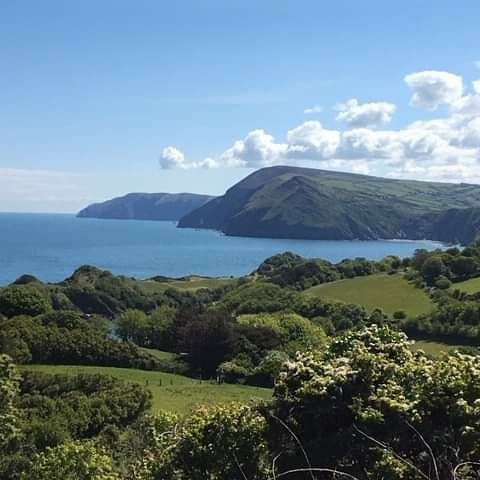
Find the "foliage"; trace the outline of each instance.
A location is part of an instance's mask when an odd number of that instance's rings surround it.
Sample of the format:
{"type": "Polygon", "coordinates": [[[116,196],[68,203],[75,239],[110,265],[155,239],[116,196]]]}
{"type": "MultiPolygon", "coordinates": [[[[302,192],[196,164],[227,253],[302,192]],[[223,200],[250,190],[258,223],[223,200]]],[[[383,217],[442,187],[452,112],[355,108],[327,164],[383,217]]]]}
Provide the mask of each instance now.
{"type": "MultiPolygon", "coordinates": [[[[285,420],[302,441],[312,462],[332,465],[353,475],[394,480],[420,478],[417,470],[397,460],[403,457],[425,473],[433,468],[429,447],[433,449],[441,479],[450,478],[453,467],[461,461],[476,461],[480,455],[480,370],[477,358],[459,353],[433,361],[420,352],[412,353],[405,335],[384,327],[372,326],[356,332],[352,331],[334,341],[323,354],[300,353],[294,362],[287,363],[275,390],[274,415],[285,420]],[[428,439],[428,447],[422,439],[428,439]]],[[[291,437],[273,421],[275,443],[283,449],[291,437]]],[[[301,462],[300,458],[294,452],[289,459],[285,457],[282,463],[286,469],[301,462]]]]}
{"type": "Polygon", "coordinates": [[[432,286],[441,278],[445,278],[454,283],[476,277],[480,275],[480,244],[476,243],[461,250],[457,248],[451,248],[444,251],[440,250],[429,252],[423,249],[416,251],[411,261],[411,265],[427,285],[432,286]]]}
{"type": "Polygon", "coordinates": [[[133,366],[147,368],[156,368],[156,363],[155,359],[147,357],[134,345],[130,343],[117,341],[109,337],[100,324],[84,318],[80,314],[71,311],[49,313],[34,318],[22,316],[0,321],[0,351],[11,354],[17,362],[26,363],[50,363],[96,365],[127,366],[133,366]]]}
{"type": "Polygon", "coordinates": [[[184,416],[195,407],[201,404],[215,405],[234,401],[240,403],[247,403],[253,398],[268,401],[272,396],[272,389],[242,385],[226,384],[219,384],[215,381],[201,380],[179,375],[153,371],[140,370],[129,368],[69,366],[36,365],[25,367],[30,371],[73,376],[80,374],[92,374],[112,377],[126,382],[138,384],[152,393],[152,413],[159,414],[163,411],[172,412],[184,416]]]}
{"type": "Polygon", "coordinates": [[[110,456],[90,442],[78,442],[70,441],[49,449],[37,456],[30,472],[22,477],[25,480],[33,478],[37,480],[116,480],[120,477],[114,472],[112,462],[110,456]]]}
{"type": "Polygon", "coordinates": [[[246,325],[257,328],[269,328],[278,337],[280,342],[278,347],[287,353],[293,355],[296,351],[303,350],[317,349],[325,343],[326,338],[322,329],[306,319],[295,313],[282,313],[267,314],[245,315],[240,316],[236,319],[240,325],[246,325]]]}
{"type": "Polygon", "coordinates": [[[18,385],[19,377],[16,369],[10,358],[6,355],[0,354],[0,450],[8,447],[10,443],[18,434],[18,413],[14,402],[18,391],[18,385]]]}
{"type": "Polygon", "coordinates": [[[42,314],[48,311],[50,307],[49,301],[41,291],[34,286],[28,285],[12,285],[8,287],[0,290],[0,313],[2,313],[8,317],[13,317],[19,315],[27,315],[34,316],[42,314]]]}
{"type": "Polygon", "coordinates": [[[227,293],[222,299],[220,304],[226,311],[238,314],[251,313],[274,312],[293,309],[298,300],[298,295],[294,292],[284,289],[277,285],[261,281],[251,281],[227,293]]]}
{"type": "Polygon", "coordinates": [[[441,303],[436,310],[430,314],[406,320],[403,324],[405,331],[413,335],[440,337],[451,337],[473,341],[480,339],[480,302],[472,300],[458,300],[447,296],[441,303]]]}
{"type": "Polygon", "coordinates": [[[269,464],[268,449],[266,439],[266,423],[264,418],[252,408],[244,405],[231,404],[222,406],[208,407],[200,407],[189,416],[161,441],[159,447],[151,455],[151,478],[157,480],[172,478],[179,480],[225,480],[242,480],[249,478],[259,480],[268,479],[269,464]]]}
{"type": "Polygon", "coordinates": [[[213,312],[209,312],[198,318],[197,321],[192,321],[184,327],[182,335],[185,349],[188,353],[188,357],[191,364],[200,374],[202,378],[208,378],[214,375],[218,366],[232,354],[234,350],[234,333],[232,323],[227,320],[221,313],[213,312]]]}

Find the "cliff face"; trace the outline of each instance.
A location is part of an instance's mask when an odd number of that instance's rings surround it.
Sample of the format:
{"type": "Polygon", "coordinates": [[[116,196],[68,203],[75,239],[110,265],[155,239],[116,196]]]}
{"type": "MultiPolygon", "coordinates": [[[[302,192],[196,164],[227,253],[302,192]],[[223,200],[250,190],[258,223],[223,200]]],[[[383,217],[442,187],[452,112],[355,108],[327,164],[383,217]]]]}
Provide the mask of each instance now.
{"type": "Polygon", "coordinates": [[[472,185],[396,180],[337,172],[291,167],[270,167],[255,172],[232,187],[222,196],[212,200],[181,218],[178,227],[207,228],[219,230],[228,235],[281,238],[329,239],[428,238],[449,241],[467,242],[474,239],[480,228],[479,216],[480,208],[480,185],[472,185]]]}
{"type": "Polygon", "coordinates": [[[96,203],[88,206],[79,212],[77,216],[82,217],[114,219],[166,220],[177,221],[183,216],[203,205],[214,197],[206,195],[193,194],[187,193],[174,194],[162,193],[131,193],[121,197],[116,198],[100,203],[96,203]]]}

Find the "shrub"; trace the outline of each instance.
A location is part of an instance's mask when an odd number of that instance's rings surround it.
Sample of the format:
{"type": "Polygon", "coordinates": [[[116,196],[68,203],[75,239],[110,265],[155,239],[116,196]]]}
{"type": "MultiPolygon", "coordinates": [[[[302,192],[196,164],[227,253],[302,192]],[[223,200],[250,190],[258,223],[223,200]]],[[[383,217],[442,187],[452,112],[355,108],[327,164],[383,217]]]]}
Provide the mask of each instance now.
{"type": "Polygon", "coordinates": [[[172,478],[179,480],[241,480],[247,479],[267,480],[270,464],[266,439],[266,420],[254,409],[245,405],[232,404],[222,406],[200,407],[190,415],[169,434],[164,435],[164,439],[154,453],[151,470],[153,480],[161,480],[172,478]]]}
{"type": "Polygon", "coordinates": [[[12,317],[22,315],[36,316],[46,312],[51,308],[50,304],[46,297],[36,287],[28,285],[12,285],[0,291],[0,312],[8,317],[12,317]]]}

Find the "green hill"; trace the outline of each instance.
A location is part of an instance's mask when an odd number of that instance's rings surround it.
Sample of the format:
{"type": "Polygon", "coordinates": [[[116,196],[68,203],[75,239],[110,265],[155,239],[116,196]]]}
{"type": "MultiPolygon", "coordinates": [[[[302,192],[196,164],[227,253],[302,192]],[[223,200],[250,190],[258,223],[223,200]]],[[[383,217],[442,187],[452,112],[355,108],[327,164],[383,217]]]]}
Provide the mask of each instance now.
{"type": "Polygon", "coordinates": [[[362,175],[302,168],[277,166],[258,170],[232,187],[222,196],[212,200],[181,218],[178,227],[204,228],[217,229],[229,235],[284,238],[327,239],[382,239],[402,238],[419,239],[426,238],[467,243],[473,240],[480,230],[480,185],[438,183],[388,179],[362,175]]]}
{"type": "Polygon", "coordinates": [[[303,295],[312,296],[318,296],[328,299],[361,305],[370,311],[376,308],[380,308],[388,314],[392,315],[396,311],[402,310],[409,315],[417,315],[429,312],[435,307],[423,289],[417,288],[408,282],[400,275],[377,274],[369,276],[343,280],[327,283],[313,287],[305,291],[303,295]]]}
{"type": "Polygon", "coordinates": [[[166,193],[130,193],[124,196],[119,197],[100,203],[91,204],[79,212],[77,216],[80,217],[114,219],[164,220],[165,221],[174,221],[179,220],[182,216],[201,206],[214,197],[207,195],[203,195],[187,193],[172,194],[166,193]]]}

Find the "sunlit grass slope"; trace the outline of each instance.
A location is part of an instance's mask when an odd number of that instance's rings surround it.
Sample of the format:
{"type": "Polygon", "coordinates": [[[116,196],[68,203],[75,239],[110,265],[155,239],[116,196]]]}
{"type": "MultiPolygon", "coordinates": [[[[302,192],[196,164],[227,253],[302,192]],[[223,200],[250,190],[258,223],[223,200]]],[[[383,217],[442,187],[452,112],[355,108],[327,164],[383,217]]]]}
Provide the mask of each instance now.
{"type": "Polygon", "coordinates": [[[451,288],[454,289],[458,289],[466,293],[471,294],[477,293],[480,292],[480,277],[478,277],[461,282],[457,283],[454,283],[451,288]]]}
{"type": "Polygon", "coordinates": [[[376,308],[380,308],[390,315],[399,310],[405,311],[409,317],[429,312],[433,307],[431,300],[425,292],[411,284],[400,275],[393,275],[379,274],[365,277],[360,277],[319,285],[306,290],[304,294],[318,296],[328,299],[361,305],[370,311],[376,308]]]}
{"type": "Polygon", "coordinates": [[[24,368],[32,370],[55,374],[65,374],[92,373],[110,375],[123,380],[140,383],[150,389],[153,395],[152,410],[157,411],[162,409],[182,414],[199,404],[216,404],[234,401],[245,403],[253,399],[260,399],[267,400],[271,398],[273,392],[269,389],[239,385],[223,384],[219,385],[209,381],[201,381],[178,375],[164,373],[121,368],[53,365],[32,365],[24,368]]]}

